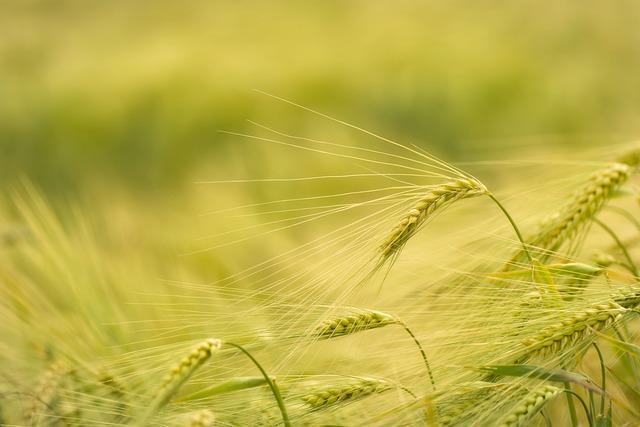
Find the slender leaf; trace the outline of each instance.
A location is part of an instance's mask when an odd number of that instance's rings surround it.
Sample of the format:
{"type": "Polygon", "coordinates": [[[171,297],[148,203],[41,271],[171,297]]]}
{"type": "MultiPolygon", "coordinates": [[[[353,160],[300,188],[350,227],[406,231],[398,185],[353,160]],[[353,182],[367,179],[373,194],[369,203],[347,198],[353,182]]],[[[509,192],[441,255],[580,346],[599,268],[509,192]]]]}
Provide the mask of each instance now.
{"type": "Polygon", "coordinates": [[[484,372],[500,376],[521,377],[525,377],[558,382],[568,382],[573,383],[600,394],[604,393],[600,388],[595,385],[584,375],[559,369],[552,369],[534,365],[492,365],[488,366],[484,366],[474,369],[484,372]]]}
{"type": "Polygon", "coordinates": [[[246,377],[237,377],[223,383],[215,384],[204,389],[184,397],[179,398],[174,401],[181,402],[207,398],[212,396],[235,391],[258,387],[266,384],[266,379],[262,376],[248,376],[246,377]]]}

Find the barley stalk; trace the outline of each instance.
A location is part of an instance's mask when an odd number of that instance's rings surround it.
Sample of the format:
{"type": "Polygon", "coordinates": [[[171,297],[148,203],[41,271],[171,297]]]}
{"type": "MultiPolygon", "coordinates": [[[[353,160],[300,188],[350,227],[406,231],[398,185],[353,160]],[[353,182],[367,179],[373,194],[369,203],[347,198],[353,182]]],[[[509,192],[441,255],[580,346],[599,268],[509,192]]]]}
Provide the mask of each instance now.
{"type": "Polygon", "coordinates": [[[290,427],[291,425],[286,407],[278,386],[271,376],[270,377],[262,366],[252,354],[243,347],[237,344],[231,343],[226,343],[226,344],[236,348],[249,358],[259,370],[263,376],[265,380],[269,386],[280,410],[284,426],[286,427],[290,427]]]}
{"type": "Polygon", "coordinates": [[[504,418],[499,427],[521,427],[525,425],[529,419],[538,413],[546,404],[557,396],[561,391],[559,388],[547,385],[538,388],[530,392],[527,396],[525,401],[504,418]]]}
{"type": "Polygon", "coordinates": [[[548,356],[557,353],[582,340],[592,334],[592,329],[601,330],[612,324],[620,318],[628,310],[614,301],[604,304],[596,304],[578,313],[572,315],[558,323],[545,328],[540,331],[534,336],[523,341],[522,344],[526,349],[526,353],[525,358],[532,356],[548,356]]]}
{"type": "Polygon", "coordinates": [[[144,414],[138,422],[139,426],[147,425],[152,416],[168,402],[177,392],[184,383],[192,376],[194,372],[208,360],[214,350],[218,350],[221,346],[220,340],[214,339],[207,339],[196,347],[176,365],[172,369],[165,377],[155,397],[144,414]]]}

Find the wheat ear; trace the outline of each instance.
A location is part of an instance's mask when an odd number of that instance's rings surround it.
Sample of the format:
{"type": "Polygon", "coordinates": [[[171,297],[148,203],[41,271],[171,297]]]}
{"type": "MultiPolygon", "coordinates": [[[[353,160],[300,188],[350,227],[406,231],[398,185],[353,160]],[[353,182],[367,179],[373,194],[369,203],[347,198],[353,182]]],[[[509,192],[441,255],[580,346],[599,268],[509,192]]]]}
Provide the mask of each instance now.
{"type": "Polygon", "coordinates": [[[328,339],[352,334],[363,331],[380,328],[389,325],[399,325],[409,334],[418,348],[427,370],[432,387],[435,391],[435,381],[425,352],[421,344],[417,338],[405,323],[400,319],[393,315],[378,311],[363,309],[353,309],[351,314],[327,320],[314,329],[314,336],[321,339],[328,339]]]}
{"type": "Polygon", "coordinates": [[[208,360],[214,350],[220,349],[221,345],[221,341],[216,339],[207,339],[192,350],[176,365],[171,370],[165,377],[157,393],[145,412],[138,422],[137,426],[144,426],[148,424],[150,419],[175,395],[183,384],[192,376],[194,372],[208,360]]]}
{"type": "Polygon", "coordinates": [[[531,391],[528,395],[524,403],[520,405],[512,412],[506,416],[500,425],[500,427],[522,427],[550,401],[556,397],[561,391],[559,388],[547,385],[546,385],[531,391]]]}
{"type": "Polygon", "coordinates": [[[378,394],[394,388],[394,384],[388,381],[372,378],[359,378],[358,380],[349,384],[325,387],[313,390],[301,398],[309,406],[314,409],[322,409],[340,403],[354,400],[374,394],[378,394]]]}
{"type": "Polygon", "coordinates": [[[522,252],[532,261],[528,248],[516,223],[507,210],[493,194],[487,190],[486,186],[476,179],[468,178],[461,178],[432,188],[406,213],[393,229],[380,247],[381,255],[378,267],[397,255],[408,241],[437,210],[441,210],[459,200],[469,198],[486,195],[492,200],[505,216],[514,230],[518,239],[522,246],[522,252]]]}
{"type": "Polygon", "coordinates": [[[399,222],[391,231],[388,236],[380,247],[383,262],[398,253],[407,242],[434,213],[450,205],[459,200],[479,196],[487,193],[486,187],[478,181],[473,179],[464,178],[445,183],[434,187],[429,190],[399,222]]]}
{"type": "Polygon", "coordinates": [[[347,315],[324,321],[314,329],[313,335],[318,338],[325,339],[333,338],[353,334],[359,332],[378,328],[394,324],[402,323],[393,315],[377,311],[364,309],[352,309],[352,313],[347,315]]]}
{"type": "Polygon", "coordinates": [[[569,204],[564,207],[554,219],[533,241],[532,245],[544,250],[555,251],[568,239],[572,237],[598,213],[608,200],[613,192],[627,180],[631,173],[630,167],[624,164],[613,163],[593,174],[587,184],[579,191],[575,195],[569,204]]]}
{"type": "Polygon", "coordinates": [[[540,331],[533,337],[526,339],[522,343],[526,350],[525,359],[532,356],[546,356],[560,352],[572,345],[577,343],[592,334],[592,330],[601,330],[612,324],[628,311],[627,309],[612,300],[611,302],[604,304],[596,304],[580,312],[571,315],[567,318],[558,323],[545,328],[540,331]]]}

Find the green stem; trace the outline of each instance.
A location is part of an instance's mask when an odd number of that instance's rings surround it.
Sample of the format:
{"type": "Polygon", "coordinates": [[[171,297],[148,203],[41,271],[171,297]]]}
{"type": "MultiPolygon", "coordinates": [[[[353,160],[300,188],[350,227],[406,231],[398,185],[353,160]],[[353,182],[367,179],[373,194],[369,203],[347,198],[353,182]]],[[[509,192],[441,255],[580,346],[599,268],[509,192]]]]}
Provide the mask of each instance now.
{"type": "Polygon", "coordinates": [[[591,414],[586,404],[582,398],[576,393],[572,391],[565,389],[564,392],[571,395],[576,397],[581,404],[585,412],[590,427],[593,427],[592,419],[591,414]]]}
{"type": "MultiPolygon", "coordinates": [[[[573,397],[568,393],[567,394],[566,396],[571,420],[571,424],[573,427],[577,427],[578,425],[577,414],[573,400],[573,397]]],[[[565,392],[570,392],[573,393],[571,390],[571,384],[568,382],[564,382],[565,392]]]]}
{"type": "Polygon", "coordinates": [[[227,342],[226,344],[238,349],[246,355],[256,366],[260,371],[264,377],[270,388],[276,400],[282,416],[284,427],[291,427],[291,425],[286,408],[278,387],[256,359],[246,350],[242,346],[232,343],[227,342]]]}
{"type": "Polygon", "coordinates": [[[412,338],[419,349],[427,369],[431,384],[434,391],[436,390],[434,378],[425,352],[416,336],[415,336],[405,323],[400,322],[401,325],[405,330],[412,338]]]}
{"type": "Polygon", "coordinates": [[[504,214],[510,223],[516,234],[530,263],[532,263],[533,259],[523,238],[516,223],[506,209],[495,197],[492,193],[487,193],[488,197],[490,197],[504,214]]]}
{"type": "Polygon", "coordinates": [[[637,277],[638,276],[638,272],[637,268],[630,255],[626,247],[613,230],[597,218],[594,218],[593,221],[601,227],[605,231],[610,235],[622,252],[628,263],[628,267],[633,274],[637,277]]]}
{"type": "Polygon", "coordinates": [[[595,418],[596,406],[595,408],[594,394],[592,390],[589,390],[588,392],[589,398],[589,402],[590,412],[593,418],[595,418]]]}
{"type": "Polygon", "coordinates": [[[601,367],[601,387],[602,391],[601,396],[601,409],[600,413],[604,416],[605,406],[606,382],[606,377],[604,360],[601,351],[596,343],[591,343],[597,352],[601,367]]]}
{"type": "Polygon", "coordinates": [[[549,416],[543,408],[540,413],[541,415],[544,419],[547,427],[552,427],[552,422],[549,416]]]}

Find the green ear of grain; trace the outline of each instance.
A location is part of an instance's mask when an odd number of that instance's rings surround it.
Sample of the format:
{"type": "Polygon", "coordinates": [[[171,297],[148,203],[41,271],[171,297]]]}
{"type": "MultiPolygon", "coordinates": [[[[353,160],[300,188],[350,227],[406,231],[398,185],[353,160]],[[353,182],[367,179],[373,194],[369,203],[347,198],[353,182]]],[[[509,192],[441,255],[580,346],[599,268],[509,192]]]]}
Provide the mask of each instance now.
{"type": "MultiPolygon", "coordinates": [[[[259,387],[267,384],[266,379],[262,376],[248,376],[244,377],[238,377],[222,383],[213,385],[192,394],[174,400],[174,402],[184,402],[201,399],[205,399],[214,396],[226,393],[259,387]]],[[[276,378],[272,377],[272,381],[276,378]]]]}
{"type": "Polygon", "coordinates": [[[533,336],[522,341],[524,349],[523,358],[525,359],[534,356],[544,357],[559,353],[592,335],[594,330],[602,330],[618,321],[628,310],[615,302],[611,301],[604,304],[594,304],[589,307],[570,315],[563,319],[558,319],[558,323],[545,327],[533,336]]]}
{"type": "Polygon", "coordinates": [[[500,425],[500,427],[522,427],[526,425],[530,419],[540,411],[550,401],[560,394],[561,390],[559,388],[547,385],[538,388],[530,392],[524,402],[514,409],[512,413],[508,414],[500,425]]]}
{"type": "Polygon", "coordinates": [[[480,196],[487,193],[486,187],[478,181],[473,179],[464,178],[448,182],[429,189],[426,193],[402,218],[391,231],[383,243],[380,247],[383,263],[399,252],[408,241],[435,212],[442,209],[455,202],[462,199],[480,196]]]}
{"type": "Polygon", "coordinates": [[[533,245],[552,251],[557,250],[563,242],[572,237],[598,213],[610,197],[631,175],[631,170],[626,164],[614,163],[593,174],[588,184],[575,194],[573,200],[558,214],[558,219],[552,222],[547,229],[534,240],[533,245]]]}
{"type": "Polygon", "coordinates": [[[136,424],[138,426],[146,426],[154,415],[164,406],[165,406],[178,391],[183,384],[192,376],[195,371],[209,359],[213,351],[220,349],[222,344],[220,340],[214,339],[207,339],[191,350],[179,363],[175,365],[165,377],[162,384],[159,389],[154,398],[136,424]]]}
{"type": "Polygon", "coordinates": [[[394,324],[400,324],[400,322],[395,316],[385,313],[377,311],[364,309],[351,309],[351,312],[342,316],[327,320],[323,322],[314,329],[313,336],[322,339],[328,339],[353,334],[394,324]]]}
{"type": "Polygon", "coordinates": [[[319,339],[328,339],[352,334],[391,325],[400,325],[409,334],[419,350],[424,361],[431,384],[435,391],[435,382],[433,374],[425,352],[419,340],[407,325],[397,317],[383,312],[365,309],[352,309],[351,313],[343,316],[330,319],[323,322],[313,330],[313,336],[319,339]]]}
{"type": "Polygon", "coordinates": [[[371,378],[361,378],[346,384],[341,384],[314,389],[302,397],[302,400],[311,408],[315,410],[325,409],[334,405],[360,399],[375,394],[379,394],[394,388],[393,384],[387,381],[371,378]]]}

